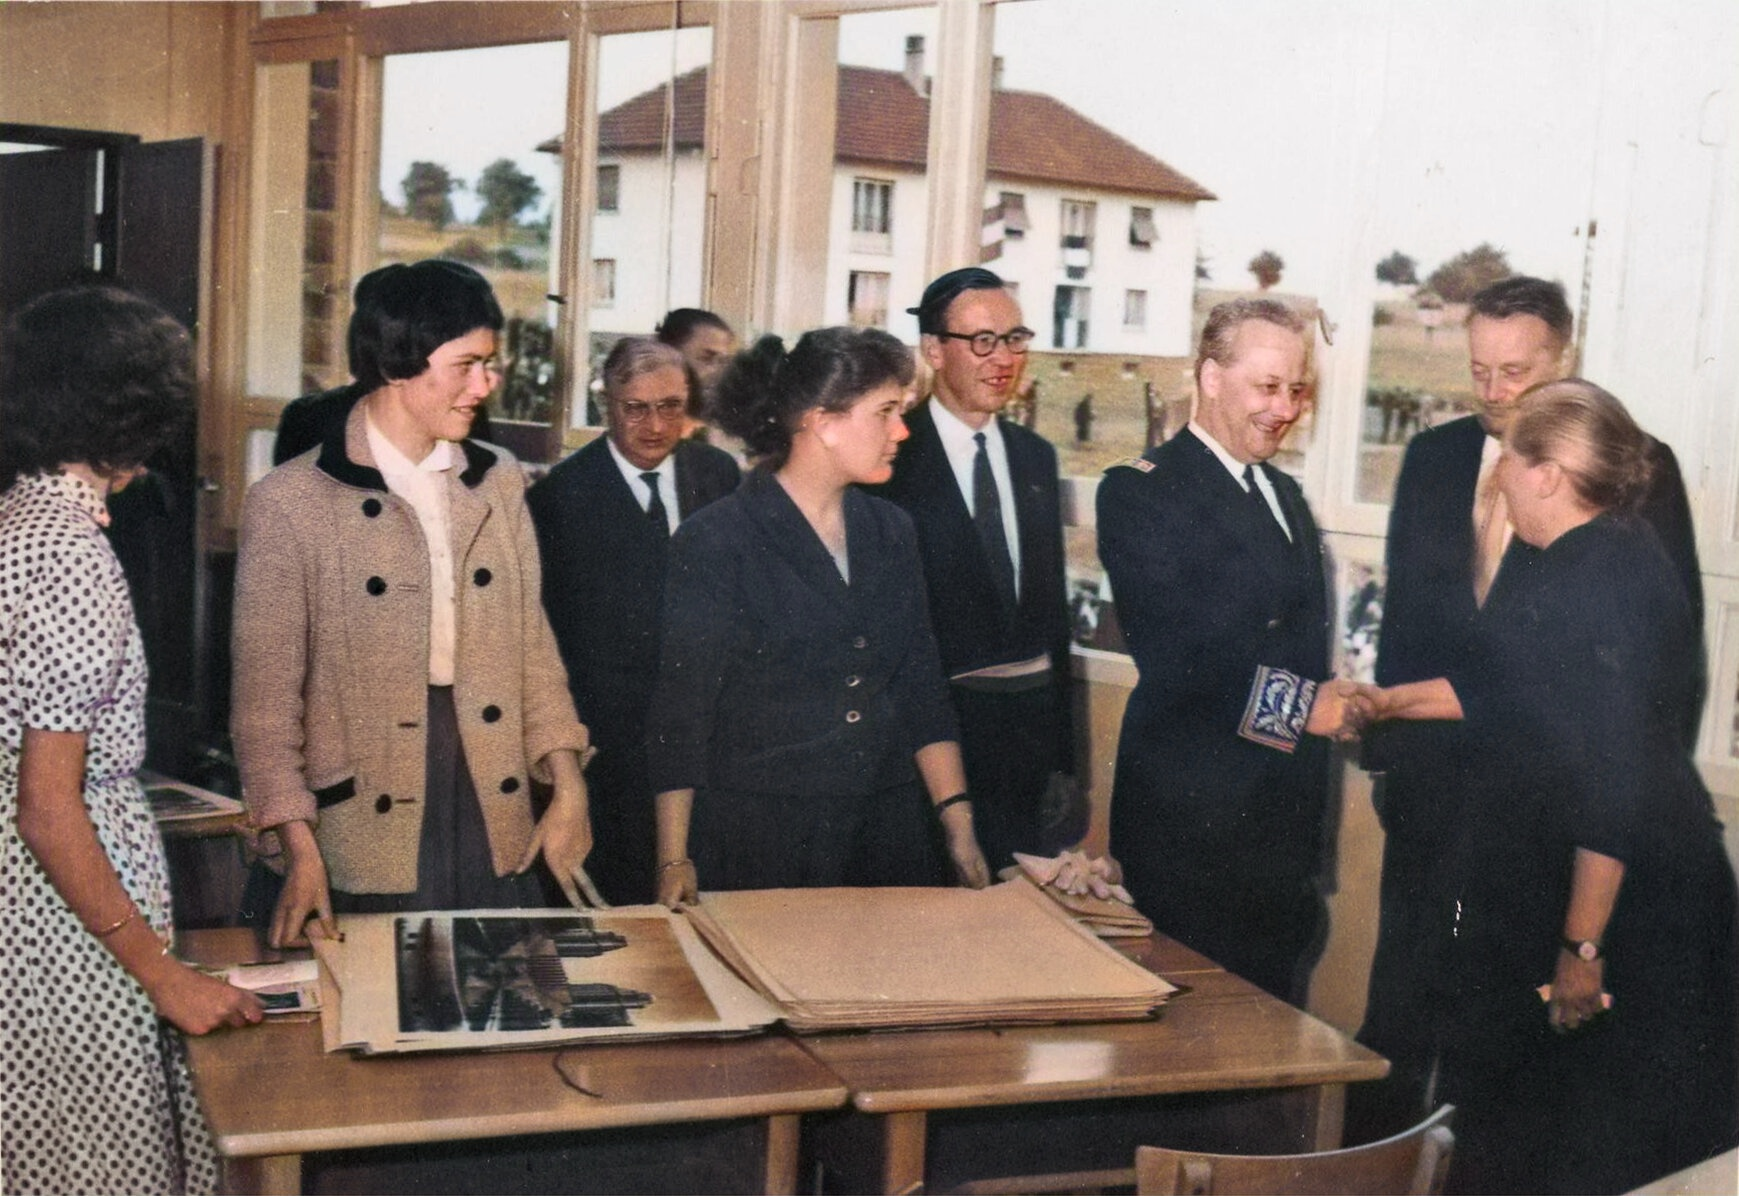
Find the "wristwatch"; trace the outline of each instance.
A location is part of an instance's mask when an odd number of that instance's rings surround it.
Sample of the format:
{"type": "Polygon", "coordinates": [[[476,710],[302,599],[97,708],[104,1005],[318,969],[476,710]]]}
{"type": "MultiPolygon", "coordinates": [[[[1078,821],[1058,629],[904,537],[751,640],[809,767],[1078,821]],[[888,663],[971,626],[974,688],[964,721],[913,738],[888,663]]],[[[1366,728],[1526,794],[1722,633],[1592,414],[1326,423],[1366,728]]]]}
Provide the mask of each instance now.
{"type": "Polygon", "coordinates": [[[1584,962],[1594,962],[1602,957],[1601,943],[1594,940],[1576,940],[1565,937],[1561,939],[1562,947],[1584,962]]]}

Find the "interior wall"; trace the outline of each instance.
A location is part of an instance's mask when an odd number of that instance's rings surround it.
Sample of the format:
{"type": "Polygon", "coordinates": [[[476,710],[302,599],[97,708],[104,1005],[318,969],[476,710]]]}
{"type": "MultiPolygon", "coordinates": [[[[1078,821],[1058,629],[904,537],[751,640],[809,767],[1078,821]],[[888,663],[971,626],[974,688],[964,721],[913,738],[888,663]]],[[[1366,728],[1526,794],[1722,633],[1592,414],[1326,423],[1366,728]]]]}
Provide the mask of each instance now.
{"type": "Polygon", "coordinates": [[[63,2],[0,5],[0,115],[12,122],[134,133],[149,141],[196,136],[216,139],[222,129],[229,31],[247,5],[146,2],[124,4],[63,2]]]}

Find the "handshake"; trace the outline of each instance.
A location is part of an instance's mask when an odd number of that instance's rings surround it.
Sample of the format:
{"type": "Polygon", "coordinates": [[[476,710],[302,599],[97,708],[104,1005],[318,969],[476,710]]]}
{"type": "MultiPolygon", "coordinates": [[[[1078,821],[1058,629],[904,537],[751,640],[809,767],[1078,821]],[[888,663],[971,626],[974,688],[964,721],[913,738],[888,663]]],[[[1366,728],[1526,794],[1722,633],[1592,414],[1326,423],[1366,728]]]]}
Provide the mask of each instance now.
{"type": "Polygon", "coordinates": [[[1378,686],[1342,678],[1329,678],[1319,684],[1305,727],[1307,733],[1327,737],[1341,743],[1356,742],[1369,725],[1392,716],[1389,706],[1389,692],[1378,686]]]}

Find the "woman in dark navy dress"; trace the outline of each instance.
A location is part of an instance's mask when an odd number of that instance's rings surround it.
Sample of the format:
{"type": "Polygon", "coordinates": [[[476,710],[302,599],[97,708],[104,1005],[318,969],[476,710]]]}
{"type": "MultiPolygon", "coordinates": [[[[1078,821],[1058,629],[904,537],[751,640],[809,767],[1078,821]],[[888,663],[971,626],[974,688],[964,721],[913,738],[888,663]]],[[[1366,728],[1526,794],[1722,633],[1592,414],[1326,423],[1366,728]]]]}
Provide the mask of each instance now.
{"type": "Polygon", "coordinates": [[[1453,1190],[1484,1192],[1622,1192],[1735,1145],[1735,882],[1710,800],[1685,739],[1687,704],[1695,704],[1697,638],[1683,586],[1650,528],[1628,512],[1648,485],[1647,440],[1615,398],[1589,383],[1574,379],[1542,385],[1521,398],[1496,471],[1516,534],[1536,551],[1509,553],[1480,616],[1480,658],[1462,675],[1377,691],[1377,717],[1464,717],[1484,746],[1477,797],[1467,808],[1443,901],[1442,975],[1455,1012],[1444,1057],[1441,1095],[1460,1106],[1453,1190]]]}
{"type": "Polygon", "coordinates": [[[835,328],[808,332],[788,354],[777,337],[767,337],[736,361],[719,385],[713,414],[722,428],[743,439],[759,463],[738,491],[686,520],[673,538],[666,589],[660,678],[648,722],[649,768],[657,803],[659,899],[672,905],[707,889],[939,884],[950,861],[963,884],[985,885],[989,872],[974,836],[954,721],[930,624],[914,529],[904,511],[853,486],[887,481],[897,446],[906,436],[902,415],[914,367],[909,349],[878,330],[835,328]]]}

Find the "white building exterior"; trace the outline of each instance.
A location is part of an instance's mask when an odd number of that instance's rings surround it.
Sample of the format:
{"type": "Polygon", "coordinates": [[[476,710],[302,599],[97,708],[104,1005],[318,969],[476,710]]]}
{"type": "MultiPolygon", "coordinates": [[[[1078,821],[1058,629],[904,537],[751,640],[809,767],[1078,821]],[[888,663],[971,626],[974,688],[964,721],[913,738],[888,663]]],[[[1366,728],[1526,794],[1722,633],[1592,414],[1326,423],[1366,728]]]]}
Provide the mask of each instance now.
{"type": "MultiPolygon", "coordinates": [[[[1014,285],[1038,349],[1137,356],[1188,356],[1197,243],[1194,204],[1215,197],[1196,183],[1047,95],[994,90],[982,262],[1014,285]]],[[[922,74],[922,39],[911,40],[905,73],[841,65],[822,324],[871,323],[915,344],[917,321],[904,310],[917,303],[925,283],[927,81],[922,74]]],[[[649,332],[670,307],[701,306],[706,174],[701,150],[706,67],[675,80],[675,157],[667,164],[662,152],[666,87],[660,86],[604,113],[600,120],[599,173],[616,172],[615,209],[595,212],[592,230],[593,275],[604,298],[590,309],[590,328],[597,333],[649,332]]],[[[598,187],[607,206],[612,186],[598,187]]]]}

